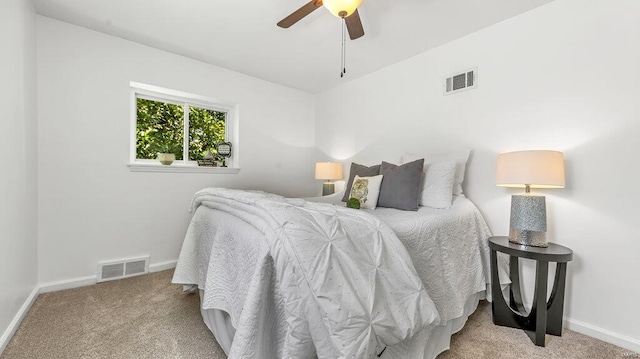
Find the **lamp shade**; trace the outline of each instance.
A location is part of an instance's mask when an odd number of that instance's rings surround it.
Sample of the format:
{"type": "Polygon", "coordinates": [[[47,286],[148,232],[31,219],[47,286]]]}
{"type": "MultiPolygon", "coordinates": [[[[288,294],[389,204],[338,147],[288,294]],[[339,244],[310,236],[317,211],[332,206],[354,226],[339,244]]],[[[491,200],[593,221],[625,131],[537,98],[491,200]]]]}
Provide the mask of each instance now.
{"type": "Polygon", "coordinates": [[[342,163],[324,162],[316,162],[315,177],[316,179],[329,180],[337,180],[342,178],[342,163]]]}
{"type": "Polygon", "coordinates": [[[532,188],[565,188],[565,176],[563,155],[562,152],[545,150],[532,150],[530,151],[521,151],[505,153],[499,155],[497,160],[496,179],[497,186],[510,187],[526,187],[527,184],[532,188]]]}
{"type": "Polygon", "coordinates": [[[362,2],[362,0],[323,0],[323,4],[334,16],[339,17],[347,17],[351,15],[358,7],[362,2]],[[347,13],[343,16],[340,15],[341,11],[347,13]]]}

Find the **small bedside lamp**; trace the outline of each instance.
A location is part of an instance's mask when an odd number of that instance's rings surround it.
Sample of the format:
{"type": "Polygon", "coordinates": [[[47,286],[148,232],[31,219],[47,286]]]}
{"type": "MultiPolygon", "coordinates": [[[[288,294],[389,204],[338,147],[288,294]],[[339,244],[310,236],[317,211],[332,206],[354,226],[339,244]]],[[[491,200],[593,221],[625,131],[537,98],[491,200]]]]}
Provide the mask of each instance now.
{"type": "Polygon", "coordinates": [[[335,188],[331,180],[337,180],[342,178],[342,163],[324,162],[317,162],[316,164],[315,175],[316,179],[328,180],[323,185],[323,191],[322,195],[324,196],[332,194],[335,192],[335,188]]]}
{"type": "Polygon", "coordinates": [[[556,151],[538,150],[503,153],[499,155],[497,161],[496,182],[497,186],[525,188],[525,195],[512,195],[510,222],[509,241],[527,246],[548,247],[546,236],[547,225],[546,218],[546,204],[544,196],[530,194],[530,188],[565,188],[565,179],[563,153],[556,151]]]}

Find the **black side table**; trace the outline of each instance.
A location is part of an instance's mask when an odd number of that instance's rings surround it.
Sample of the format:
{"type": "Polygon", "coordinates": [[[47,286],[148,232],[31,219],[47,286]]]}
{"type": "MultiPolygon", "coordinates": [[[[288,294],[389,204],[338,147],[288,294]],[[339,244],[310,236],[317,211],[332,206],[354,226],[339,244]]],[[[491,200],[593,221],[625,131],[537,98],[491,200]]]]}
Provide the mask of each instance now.
{"type": "Polygon", "coordinates": [[[492,284],[492,311],[494,324],[516,328],[523,329],[537,346],[545,346],[545,333],[561,337],[567,262],[571,261],[573,256],[572,249],[550,242],[546,248],[521,245],[509,242],[508,237],[500,236],[489,238],[492,284]],[[518,264],[519,258],[531,259],[536,261],[536,268],[534,298],[531,310],[528,315],[522,303],[519,268],[518,264]],[[496,251],[508,254],[510,258],[510,277],[511,281],[509,306],[508,306],[502,293],[498,276],[497,256],[496,251]],[[546,302],[547,292],[548,268],[549,261],[557,263],[553,288],[548,303],[546,302]]]}

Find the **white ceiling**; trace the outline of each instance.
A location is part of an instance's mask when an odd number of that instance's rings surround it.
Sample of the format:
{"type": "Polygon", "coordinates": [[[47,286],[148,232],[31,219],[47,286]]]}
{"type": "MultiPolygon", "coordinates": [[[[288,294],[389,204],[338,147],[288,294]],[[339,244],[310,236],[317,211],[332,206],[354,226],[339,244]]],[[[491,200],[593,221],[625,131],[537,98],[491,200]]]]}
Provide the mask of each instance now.
{"type": "Polygon", "coordinates": [[[288,29],[276,27],[277,22],[309,0],[45,0],[32,0],[39,14],[154,47],[311,93],[319,92],[393,64],[546,3],[553,0],[365,0],[359,9],[366,35],[361,38],[347,43],[347,75],[342,80],[339,75],[340,65],[341,22],[322,7],[288,29]]]}

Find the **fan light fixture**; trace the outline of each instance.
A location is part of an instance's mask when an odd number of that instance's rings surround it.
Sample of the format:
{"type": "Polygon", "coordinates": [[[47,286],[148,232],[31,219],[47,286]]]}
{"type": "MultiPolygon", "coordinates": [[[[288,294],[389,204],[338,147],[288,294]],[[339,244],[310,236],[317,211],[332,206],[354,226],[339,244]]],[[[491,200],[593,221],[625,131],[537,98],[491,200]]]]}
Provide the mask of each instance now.
{"type": "Polygon", "coordinates": [[[364,36],[364,31],[360,17],[357,9],[364,0],[311,0],[276,24],[282,28],[288,28],[302,19],[314,11],[322,5],[334,15],[342,20],[341,22],[342,26],[341,57],[340,77],[343,77],[346,72],[346,36],[347,30],[352,41],[364,36]]]}
{"type": "Polygon", "coordinates": [[[355,10],[359,7],[363,0],[323,0],[323,5],[335,16],[341,18],[345,18],[353,14],[355,10]]]}

